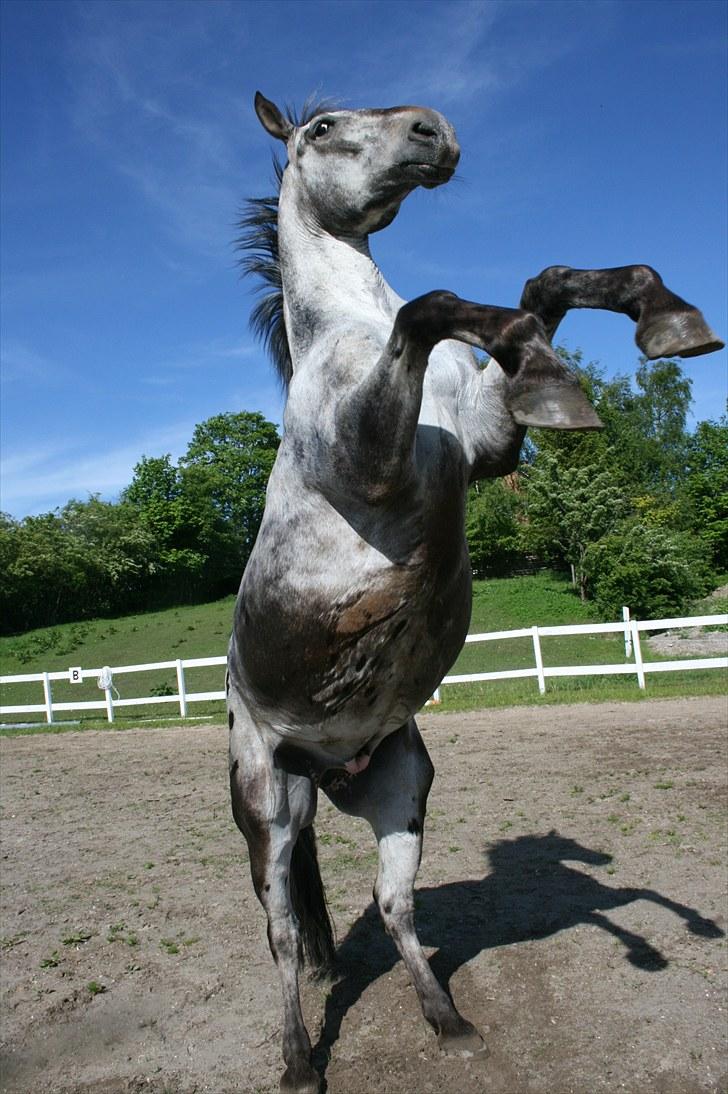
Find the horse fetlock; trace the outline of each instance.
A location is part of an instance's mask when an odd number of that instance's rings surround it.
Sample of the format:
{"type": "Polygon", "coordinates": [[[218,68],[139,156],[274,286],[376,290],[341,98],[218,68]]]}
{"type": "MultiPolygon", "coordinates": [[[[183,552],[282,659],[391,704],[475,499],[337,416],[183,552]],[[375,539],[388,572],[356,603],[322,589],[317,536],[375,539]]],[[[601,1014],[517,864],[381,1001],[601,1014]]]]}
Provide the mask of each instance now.
{"type": "Polygon", "coordinates": [[[638,324],[635,337],[638,346],[648,359],[676,356],[688,357],[706,354],[723,348],[724,342],[710,329],[699,309],[683,304],[672,310],[659,312],[646,308],[638,324]]]}
{"type": "Polygon", "coordinates": [[[542,321],[534,313],[521,309],[497,309],[483,308],[479,324],[482,328],[483,347],[494,357],[507,375],[514,377],[529,370],[532,363],[537,363],[538,370],[563,370],[563,366],[553,353],[542,321]]]}

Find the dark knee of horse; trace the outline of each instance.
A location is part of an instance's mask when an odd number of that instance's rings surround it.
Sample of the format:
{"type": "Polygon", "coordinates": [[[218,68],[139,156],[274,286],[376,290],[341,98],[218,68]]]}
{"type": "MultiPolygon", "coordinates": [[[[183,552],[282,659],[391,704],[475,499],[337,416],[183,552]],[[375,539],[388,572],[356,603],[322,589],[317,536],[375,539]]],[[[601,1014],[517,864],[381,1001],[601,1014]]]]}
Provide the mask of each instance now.
{"type": "Polygon", "coordinates": [[[447,290],[434,290],[403,305],[398,311],[393,332],[395,339],[395,356],[402,353],[406,340],[415,340],[433,346],[439,341],[448,336],[448,331],[451,321],[451,303],[460,299],[455,294],[447,290]]]}
{"type": "Polygon", "coordinates": [[[553,304],[553,297],[558,295],[562,289],[565,276],[571,271],[570,267],[553,265],[545,268],[536,276],[527,280],[521,296],[520,307],[528,311],[539,312],[545,307],[553,304]]]}
{"type": "Polygon", "coordinates": [[[639,285],[642,288],[648,287],[655,284],[663,284],[662,279],[658,272],[649,265],[641,264],[636,264],[631,267],[631,271],[633,278],[639,285]]]}
{"type": "Polygon", "coordinates": [[[527,281],[526,286],[539,283],[543,286],[553,289],[559,287],[565,278],[571,271],[572,267],[561,265],[552,265],[545,268],[534,278],[527,281]]]}

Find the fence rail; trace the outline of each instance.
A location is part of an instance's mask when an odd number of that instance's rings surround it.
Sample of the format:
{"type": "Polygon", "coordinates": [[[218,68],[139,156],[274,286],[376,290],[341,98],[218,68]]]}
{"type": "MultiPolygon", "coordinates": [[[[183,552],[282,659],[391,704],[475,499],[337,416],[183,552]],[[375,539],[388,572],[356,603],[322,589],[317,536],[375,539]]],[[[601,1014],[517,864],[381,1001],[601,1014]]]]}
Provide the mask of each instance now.
{"type": "MultiPolygon", "coordinates": [[[[648,620],[631,619],[629,609],[624,607],[622,622],[532,627],[509,631],[467,635],[464,643],[531,637],[533,645],[534,666],[524,669],[450,675],[444,678],[441,685],[519,678],[537,678],[540,694],[545,694],[547,678],[595,675],[636,675],[640,689],[646,689],[646,673],[704,669],[728,668],[728,656],[691,658],[657,661],[644,661],[640,637],[641,632],[680,629],[688,627],[728,625],[728,614],[721,614],[648,620]],[[610,633],[623,633],[626,663],[544,667],[540,639],[545,637],[610,633]]],[[[436,701],[440,699],[439,688],[435,696],[436,701]]]]}
{"type": "Polygon", "coordinates": [[[0,685],[25,682],[39,682],[43,684],[44,702],[40,704],[0,706],[0,715],[31,713],[45,713],[47,723],[53,723],[53,713],[77,710],[105,710],[109,722],[113,722],[115,708],[177,703],[181,717],[188,717],[188,704],[193,703],[226,699],[224,689],[199,692],[187,692],[185,669],[226,665],[226,655],[212,657],[181,659],[134,665],[90,669],[74,668],[60,671],[0,676],[0,685]],[[176,694],[129,698],[114,697],[114,680],[121,675],[134,673],[175,669],[178,689],[176,694]],[[104,693],[104,699],[61,702],[52,699],[52,681],[69,681],[80,684],[84,679],[96,679],[104,693]]]}
{"type": "MultiPolygon", "coordinates": [[[[656,661],[645,661],[639,636],[646,631],[680,629],[690,627],[728,625],[728,614],[722,614],[651,620],[633,620],[625,607],[622,622],[531,627],[504,631],[469,634],[465,640],[466,644],[522,638],[531,638],[535,665],[525,668],[450,675],[443,679],[441,687],[463,683],[525,678],[536,678],[540,694],[546,693],[546,679],[595,675],[635,675],[640,689],[646,688],[646,675],[657,672],[728,668],[728,656],[690,658],[656,661]],[[550,667],[544,666],[541,648],[541,638],[572,635],[620,634],[624,637],[626,662],[619,664],[594,664],[550,667]]],[[[90,669],[72,668],[66,670],[0,676],[0,685],[36,682],[43,685],[43,703],[0,706],[0,715],[44,713],[50,725],[56,712],[105,710],[108,721],[113,722],[115,708],[177,703],[181,717],[188,717],[188,704],[225,699],[225,690],[189,692],[186,685],[185,669],[226,665],[224,656],[181,659],[142,664],[90,669]],[[178,689],[175,694],[130,698],[120,698],[113,680],[125,674],[175,669],[178,689]],[[59,702],[53,699],[52,682],[61,680],[79,683],[86,679],[95,679],[104,693],[103,699],[59,702]]],[[[440,700],[439,687],[434,698],[440,700]]]]}

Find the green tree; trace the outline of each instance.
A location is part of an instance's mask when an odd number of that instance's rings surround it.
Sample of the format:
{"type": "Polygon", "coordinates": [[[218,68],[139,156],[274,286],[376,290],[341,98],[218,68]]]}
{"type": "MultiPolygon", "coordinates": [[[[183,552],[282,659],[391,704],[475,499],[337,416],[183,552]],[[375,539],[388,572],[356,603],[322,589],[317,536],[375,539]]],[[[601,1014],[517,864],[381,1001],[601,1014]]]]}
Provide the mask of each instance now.
{"type": "Polygon", "coordinates": [[[158,567],[156,545],[153,535],[139,520],[134,509],[126,503],[112,503],[103,501],[94,494],[87,501],[71,500],[58,513],[58,519],[67,543],[76,543],[86,559],[92,559],[94,563],[87,565],[86,586],[87,603],[83,615],[101,615],[129,611],[142,605],[151,579],[158,567]]]}
{"type": "Polygon", "coordinates": [[[135,465],[133,479],[130,485],[123,491],[122,498],[141,511],[147,510],[157,503],[170,502],[179,497],[181,491],[179,472],[172,462],[170,453],[160,457],[144,457],[135,465]]]}
{"type": "Polygon", "coordinates": [[[84,540],[67,529],[57,512],[24,518],[23,522],[5,518],[0,529],[0,554],[3,564],[0,580],[0,615],[3,631],[12,633],[94,614],[96,592],[103,582],[103,563],[84,540]]]}
{"type": "Polygon", "coordinates": [[[683,525],[687,527],[705,544],[714,565],[723,569],[728,568],[728,418],[724,414],[719,421],[704,421],[699,424],[687,443],[686,470],[681,495],[683,525]]]}
{"type": "Polygon", "coordinates": [[[636,392],[627,376],[620,375],[607,379],[603,370],[595,361],[583,366],[581,353],[559,347],[556,352],[575,374],[603,423],[604,430],[589,432],[531,431],[526,451],[526,461],[533,464],[541,452],[549,453],[569,467],[600,463],[610,466],[631,496],[663,495],[673,489],[682,472],[687,445],[686,418],[691,401],[691,382],[683,374],[679,362],[672,360],[649,362],[641,357],[636,375],[636,392]]]}
{"type": "MultiPolygon", "coordinates": [[[[193,499],[185,495],[181,471],[171,463],[171,455],[159,457],[145,457],[134,467],[134,478],[122,495],[122,501],[134,509],[141,523],[153,537],[156,545],[156,575],[149,598],[156,603],[179,602],[202,599],[208,591],[206,574],[212,548],[204,515],[193,499]]],[[[209,508],[209,501],[205,501],[202,509],[209,508]]]]}
{"type": "Polygon", "coordinates": [[[588,548],[584,563],[596,605],[603,617],[610,619],[618,618],[623,605],[628,605],[634,618],[660,618],[679,614],[695,599],[705,594],[711,586],[712,575],[706,563],[700,542],[688,534],[628,521],[588,548]]]}
{"type": "Polygon", "coordinates": [[[650,361],[641,357],[635,378],[639,392],[635,403],[640,434],[644,439],[643,451],[644,469],[653,488],[658,491],[668,491],[683,473],[688,442],[686,419],[692,401],[691,380],[683,375],[681,365],[675,360],[650,361]]]}
{"type": "Polygon", "coordinates": [[[263,514],[267,484],[280,441],[276,427],[259,413],[240,412],[217,415],[196,426],[186,454],[180,462],[182,494],[193,508],[200,522],[221,589],[235,588],[254,545],[263,514]]]}
{"type": "Polygon", "coordinates": [[[574,467],[563,466],[552,453],[541,454],[526,476],[526,524],[524,528],[524,539],[528,547],[543,556],[566,562],[571,568],[572,582],[583,600],[587,598],[587,574],[584,563],[588,547],[612,529],[625,513],[626,505],[623,488],[611,470],[592,464],[574,467]]]}
{"type": "Polygon", "coordinates": [[[507,573],[517,561],[520,551],[520,526],[518,518],[520,507],[518,495],[502,479],[473,484],[469,490],[466,513],[466,535],[472,568],[477,575],[493,575],[507,573]]]}

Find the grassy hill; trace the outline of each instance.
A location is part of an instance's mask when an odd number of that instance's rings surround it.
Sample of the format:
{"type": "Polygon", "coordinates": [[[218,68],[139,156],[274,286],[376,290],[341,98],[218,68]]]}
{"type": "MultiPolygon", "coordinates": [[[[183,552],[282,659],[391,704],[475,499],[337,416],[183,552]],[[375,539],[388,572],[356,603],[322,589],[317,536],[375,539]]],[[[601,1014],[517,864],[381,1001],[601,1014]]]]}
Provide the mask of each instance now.
{"type": "MultiPolygon", "coordinates": [[[[5,674],[66,670],[71,666],[97,668],[225,654],[235,598],[228,597],[220,601],[109,620],[96,620],[33,631],[19,637],[0,639],[0,673],[5,674]]],[[[548,625],[597,621],[592,605],[581,603],[563,576],[546,572],[531,576],[475,582],[471,633],[548,625]]],[[[549,681],[546,697],[539,696],[535,679],[456,685],[444,688],[442,709],[451,710],[524,703],[640,698],[635,676],[621,677],[586,677],[549,681]]],[[[618,663],[624,660],[624,643],[620,636],[543,638],[544,664],[618,663]]],[[[465,646],[451,672],[462,673],[534,666],[532,643],[528,638],[465,646]]],[[[719,671],[656,674],[648,679],[647,698],[662,695],[720,693],[724,687],[724,674],[719,671]]],[[[123,698],[177,692],[174,669],[120,676],[114,681],[123,698]]],[[[149,720],[153,723],[175,715],[174,705],[119,708],[115,725],[122,727],[149,720]]],[[[53,682],[53,696],[55,701],[92,700],[104,697],[93,680],[75,686],[65,681],[53,682]]],[[[188,691],[217,690],[223,688],[223,667],[187,669],[186,678],[188,691]]],[[[4,685],[0,690],[2,704],[41,703],[43,698],[41,683],[4,685]]],[[[203,703],[190,706],[191,715],[222,719],[222,703],[203,703]]],[[[4,723],[22,721],[43,723],[43,714],[3,716],[4,723]]],[[[83,724],[100,724],[101,713],[89,712],[83,724]]],[[[725,611],[725,602],[700,607],[701,611],[725,611]]],[[[62,714],[62,718],[77,719],[82,712],[62,714]]]]}

